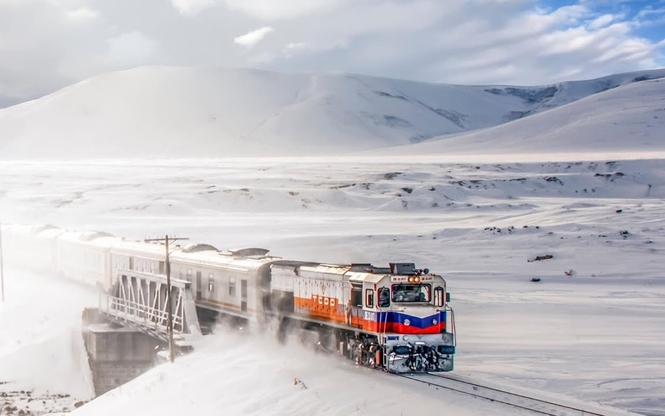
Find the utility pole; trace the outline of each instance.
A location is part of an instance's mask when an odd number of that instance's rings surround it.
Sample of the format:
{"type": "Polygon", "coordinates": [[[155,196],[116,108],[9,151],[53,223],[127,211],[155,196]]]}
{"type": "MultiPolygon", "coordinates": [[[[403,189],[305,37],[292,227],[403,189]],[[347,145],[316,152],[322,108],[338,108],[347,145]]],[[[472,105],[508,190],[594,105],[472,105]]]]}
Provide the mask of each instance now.
{"type": "Polygon", "coordinates": [[[1,291],[0,300],[3,304],[5,300],[4,277],[4,259],[3,255],[2,236],[2,225],[0,222],[0,293],[1,291]]]}
{"type": "Polygon", "coordinates": [[[165,241],[165,269],[167,289],[167,328],[169,351],[169,360],[172,364],[174,361],[174,350],[173,329],[172,306],[171,284],[170,275],[170,258],[169,241],[188,240],[188,238],[173,238],[169,239],[169,235],[165,235],[165,238],[145,239],[146,242],[155,241],[165,241]]]}

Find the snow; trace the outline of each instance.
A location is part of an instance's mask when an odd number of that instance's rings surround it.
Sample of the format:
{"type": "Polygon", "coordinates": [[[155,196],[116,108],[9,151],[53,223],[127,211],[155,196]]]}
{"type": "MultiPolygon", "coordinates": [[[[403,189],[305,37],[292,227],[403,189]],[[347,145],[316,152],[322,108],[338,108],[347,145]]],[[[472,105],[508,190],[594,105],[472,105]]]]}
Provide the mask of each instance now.
{"type": "MultiPolygon", "coordinates": [[[[455,374],[519,389],[534,389],[545,393],[655,415],[662,414],[663,366],[662,358],[665,286],[662,281],[664,161],[660,159],[593,162],[469,163],[389,163],[367,157],[364,163],[328,158],[326,163],[305,161],[296,164],[278,159],[150,161],[138,166],[135,161],[3,163],[0,175],[5,191],[0,207],[6,222],[52,223],[76,229],[101,229],[134,239],[167,232],[220,247],[263,246],[282,257],[333,262],[368,262],[412,261],[443,274],[448,280],[456,313],[459,342],[455,374]],[[528,262],[545,253],[553,255],[551,260],[528,262]],[[541,277],[541,284],[530,283],[532,276],[541,277]],[[574,269],[572,278],[563,272],[574,269]]],[[[165,364],[78,410],[79,414],[109,414],[162,411],[172,415],[190,409],[206,415],[223,406],[243,414],[311,414],[312,408],[323,414],[409,414],[409,409],[448,409],[457,414],[512,414],[509,410],[439,391],[430,392],[399,379],[357,369],[342,360],[317,356],[298,347],[280,347],[269,339],[222,333],[190,356],[179,358],[174,366],[165,364]],[[292,384],[297,377],[309,387],[306,391],[292,384]]],[[[9,361],[34,360],[40,350],[24,355],[9,354],[9,361]]],[[[55,303],[40,305],[38,316],[49,316],[55,303]]],[[[66,320],[69,327],[79,323],[80,307],[66,320]]],[[[80,369],[73,369],[65,379],[80,383],[80,369]]],[[[44,343],[42,354],[56,347],[44,343]]],[[[25,382],[36,375],[28,370],[25,382]]],[[[21,324],[42,328],[38,322],[21,324]]]]}
{"type": "MultiPolygon", "coordinates": [[[[298,151],[279,158],[185,158],[177,133],[165,139],[162,158],[86,160],[95,145],[105,152],[117,144],[137,150],[155,144],[151,135],[143,145],[127,132],[154,131],[155,137],[176,125],[200,128],[196,133],[202,142],[211,143],[196,118],[205,113],[196,110],[200,94],[185,95],[187,106],[169,99],[150,77],[175,77],[170,81],[180,97],[191,85],[190,70],[148,69],[120,72],[74,86],[51,97],[0,111],[0,129],[18,125],[16,119],[43,121],[32,125],[35,137],[26,133],[7,147],[17,154],[29,150],[41,129],[51,129],[57,144],[43,146],[57,156],[65,155],[64,146],[82,146],[72,152],[73,161],[0,161],[0,217],[4,223],[51,224],[80,230],[102,230],[133,239],[169,233],[223,249],[251,246],[271,249],[271,255],[323,262],[414,262],[447,278],[459,333],[454,375],[507,389],[602,409],[603,414],[665,415],[665,282],[661,267],[665,250],[665,156],[659,138],[664,128],[652,117],[662,102],[662,81],[629,82],[635,75],[607,78],[625,85],[494,128],[384,151],[340,156],[300,157],[298,151]],[[119,125],[97,136],[118,139],[109,145],[91,140],[87,149],[80,140],[91,129],[117,114],[128,93],[120,88],[127,79],[135,76],[158,98],[153,103],[161,111],[145,115],[144,131],[119,125]],[[91,100],[97,94],[117,92],[117,100],[91,100]],[[173,116],[195,117],[183,123],[176,122],[173,116]],[[116,79],[113,89],[100,80],[116,79]]],[[[337,357],[320,356],[292,342],[282,347],[269,335],[219,330],[192,353],[162,365],[80,408],[75,415],[161,414],[414,414],[415,412],[446,412],[458,415],[515,414],[512,409],[357,367],[337,357]]],[[[69,394],[41,410],[72,409],[74,402],[92,398],[89,372],[79,336],[82,307],[96,305],[98,294],[92,289],[18,270],[6,269],[7,303],[0,304],[0,392],[34,389],[34,394],[69,394]]],[[[456,86],[419,86],[412,83],[338,75],[280,75],[240,70],[226,85],[239,101],[229,132],[263,118],[266,113],[320,90],[314,81],[333,84],[327,92],[343,91],[351,78],[354,93],[340,93],[338,98],[354,96],[361,81],[393,93],[410,85],[409,97],[435,89],[456,86]],[[255,77],[255,94],[267,92],[265,102],[243,93],[245,77],[255,77]]],[[[483,113],[491,104],[478,105],[477,127],[497,122],[510,109],[506,100],[516,99],[490,92],[497,111],[483,113]]],[[[349,136],[345,151],[404,143],[390,134],[382,144],[369,133],[349,136]]],[[[279,123],[265,130],[265,141],[297,143],[302,137],[269,136],[279,123]]],[[[322,125],[296,123],[311,135],[322,125]]],[[[331,136],[307,142],[320,150],[331,136]]],[[[341,126],[338,118],[327,119],[333,126],[341,126]]],[[[466,92],[482,95],[485,87],[466,92]]],[[[125,115],[137,111],[128,104],[125,115]]]]}
{"type": "Polygon", "coordinates": [[[647,71],[541,87],[470,86],[421,83],[357,75],[324,73],[304,74],[288,74],[242,69],[143,67],[101,75],[79,83],[37,100],[0,110],[0,147],[2,158],[73,159],[107,157],[123,158],[140,157],[203,157],[324,155],[410,144],[446,134],[454,134],[498,125],[510,120],[559,106],[607,89],[645,79],[665,77],[665,70],[647,71]]]}
{"type": "Polygon", "coordinates": [[[492,409],[490,403],[483,403],[468,412],[459,396],[445,395],[447,401],[441,401],[440,396],[429,390],[418,389],[403,380],[395,380],[388,375],[365,369],[360,369],[326,356],[318,356],[298,344],[290,345],[288,349],[275,343],[273,338],[263,339],[261,343],[254,339],[245,339],[237,334],[230,333],[207,340],[197,353],[177,360],[173,365],[159,367],[123,387],[109,393],[101,400],[96,400],[73,414],[112,415],[127,413],[129,409],[142,409],[157,414],[182,414],[194,411],[198,414],[217,414],[222,411],[228,414],[247,415],[335,415],[410,414],[414,411],[450,411],[456,414],[480,415],[492,409]]]}
{"type": "Polygon", "coordinates": [[[628,151],[663,152],[665,145],[663,133],[665,129],[665,83],[660,80],[652,80],[632,84],[593,95],[568,105],[488,129],[434,139],[408,148],[393,148],[379,151],[380,154],[444,154],[477,153],[477,149],[487,149],[491,152],[509,154],[517,152],[526,153],[582,153],[591,154],[598,151],[619,153],[628,151]]]}
{"type": "Polygon", "coordinates": [[[81,333],[81,313],[84,307],[98,305],[98,296],[92,289],[60,281],[52,277],[30,274],[20,270],[5,268],[5,303],[0,303],[0,410],[8,400],[21,409],[35,413],[59,411],[68,408],[73,409],[74,401],[91,399],[95,396],[81,333]],[[2,397],[2,392],[9,394],[10,398],[2,397]]]}

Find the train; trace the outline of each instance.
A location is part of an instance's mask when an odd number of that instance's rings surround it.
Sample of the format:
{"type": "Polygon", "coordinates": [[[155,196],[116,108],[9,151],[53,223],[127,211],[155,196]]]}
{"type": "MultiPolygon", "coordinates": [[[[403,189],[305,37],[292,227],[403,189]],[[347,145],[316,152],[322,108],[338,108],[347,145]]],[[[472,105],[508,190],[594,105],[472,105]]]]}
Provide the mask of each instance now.
{"type": "Polygon", "coordinates": [[[78,232],[51,226],[8,225],[1,228],[3,257],[9,263],[15,263],[32,270],[98,287],[103,292],[112,294],[117,287],[120,271],[129,270],[162,276],[168,271],[173,278],[189,283],[199,319],[211,322],[221,317],[229,317],[246,325],[265,326],[266,322],[276,323],[277,335],[281,340],[292,331],[314,335],[318,347],[342,354],[359,364],[395,373],[452,371],[456,346],[454,315],[446,282],[442,276],[416,267],[414,263],[390,263],[382,268],[369,263],[331,264],[292,260],[270,255],[267,249],[253,247],[224,251],[207,244],[174,245],[167,260],[164,244],[145,241],[131,241],[103,232],[78,232]]]}

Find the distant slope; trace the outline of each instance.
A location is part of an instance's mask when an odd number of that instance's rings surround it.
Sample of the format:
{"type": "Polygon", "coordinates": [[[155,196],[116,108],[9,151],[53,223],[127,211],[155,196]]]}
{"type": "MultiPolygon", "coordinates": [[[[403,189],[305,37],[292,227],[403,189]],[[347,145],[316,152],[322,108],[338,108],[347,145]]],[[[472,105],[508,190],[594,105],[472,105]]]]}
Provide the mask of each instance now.
{"type": "Polygon", "coordinates": [[[324,154],[397,146],[419,142],[436,136],[459,133],[493,126],[582,98],[603,90],[645,79],[665,76],[665,70],[618,75],[597,80],[565,83],[544,87],[506,87],[430,84],[345,74],[305,74],[291,75],[245,69],[231,70],[192,68],[144,67],[106,74],[76,84],[41,99],[0,110],[0,158],[166,157],[199,156],[225,157],[230,156],[324,154]]]}
{"type": "Polygon", "coordinates": [[[379,154],[392,155],[419,155],[473,153],[519,153],[618,152],[629,151],[636,152],[665,151],[665,80],[656,79],[627,85],[591,96],[546,112],[487,129],[433,139],[425,143],[381,150],[379,154]]]}
{"type": "Polygon", "coordinates": [[[529,111],[523,113],[515,112],[512,117],[516,119],[568,104],[591,95],[607,91],[622,86],[665,77],[665,69],[657,70],[618,74],[608,76],[592,80],[580,81],[572,81],[540,87],[485,87],[485,91],[500,95],[513,95],[524,99],[528,103],[533,105],[529,111]]]}

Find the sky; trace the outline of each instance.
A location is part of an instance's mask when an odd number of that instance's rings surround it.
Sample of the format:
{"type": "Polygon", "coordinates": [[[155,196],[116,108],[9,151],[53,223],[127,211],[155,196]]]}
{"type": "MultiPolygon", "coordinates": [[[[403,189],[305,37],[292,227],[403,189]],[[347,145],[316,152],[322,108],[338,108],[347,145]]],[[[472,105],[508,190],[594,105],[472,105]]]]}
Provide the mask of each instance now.
{"type": "Polygon", "coordinates": [[[539,85],[574,79],[586,79],[610,74],[665,66],[665,0],[249,0],[0,0],[0,106],[42,96],[65,86],[105,72],[149,65],[245,67],[287,72],[337,71],[441,83],[539,85]]]}

